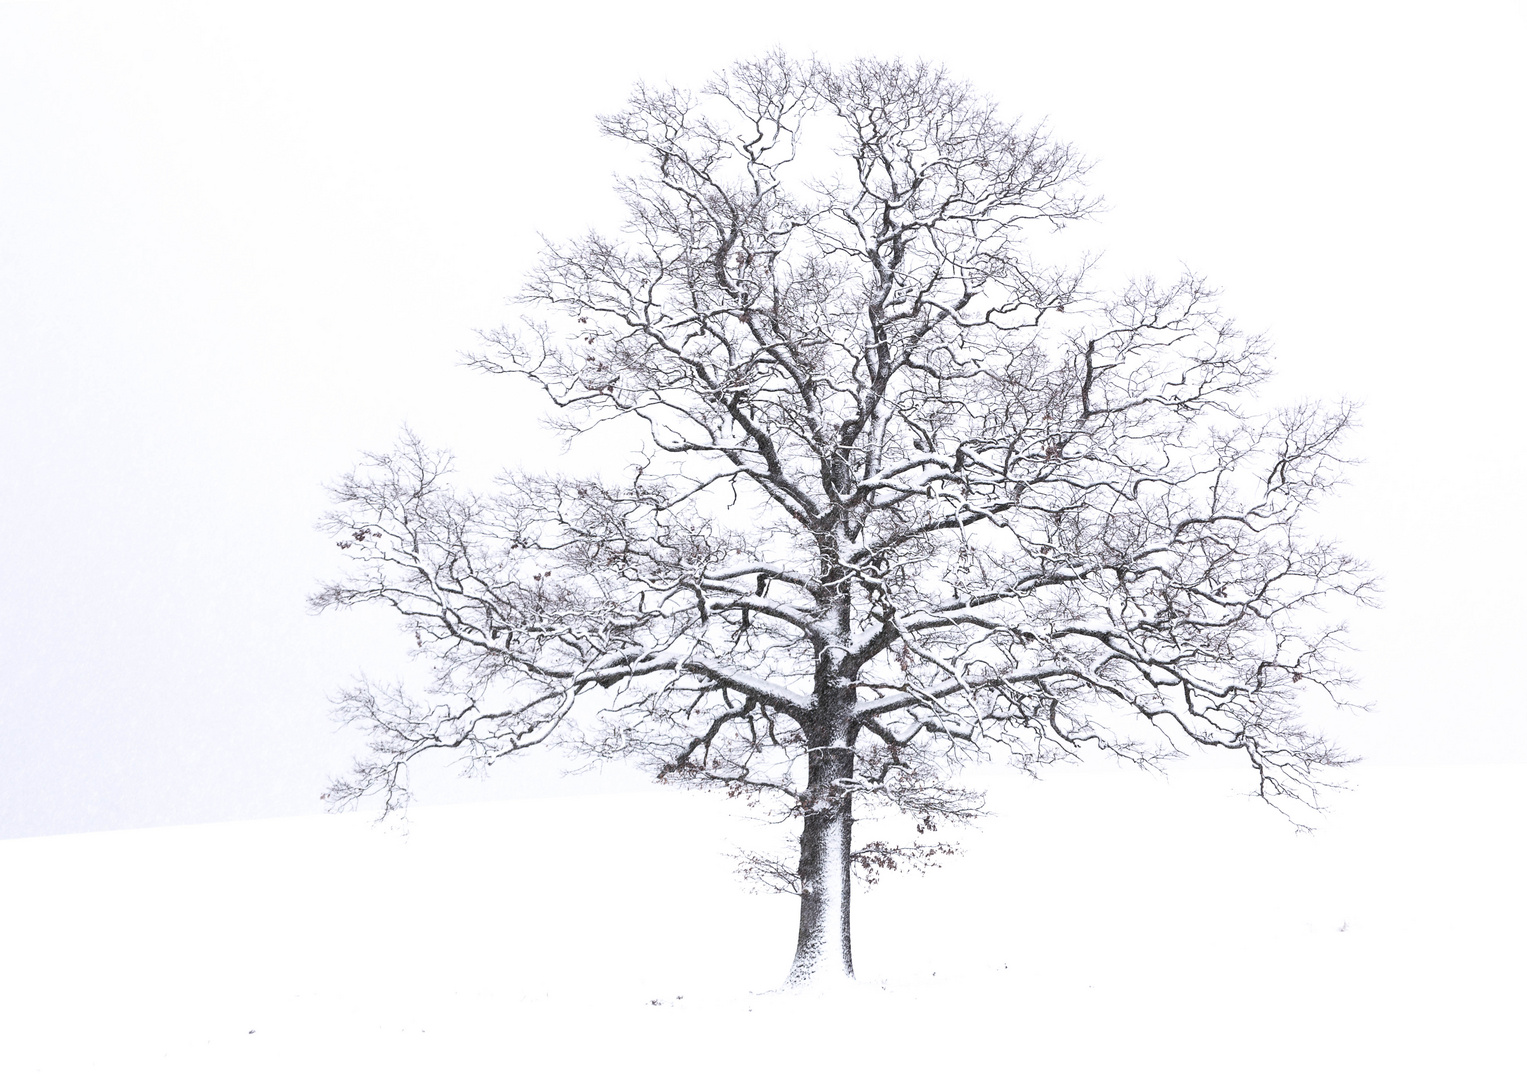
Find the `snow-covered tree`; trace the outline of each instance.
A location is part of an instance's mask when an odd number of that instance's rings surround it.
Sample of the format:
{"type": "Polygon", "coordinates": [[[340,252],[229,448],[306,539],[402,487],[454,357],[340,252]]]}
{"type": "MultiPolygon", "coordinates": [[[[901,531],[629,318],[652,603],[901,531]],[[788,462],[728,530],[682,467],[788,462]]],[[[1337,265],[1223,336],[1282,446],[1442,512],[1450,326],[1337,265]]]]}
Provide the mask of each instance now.
{"type": "Polygon", "coordinates": [[[1035,241],[1095,208],[1081,186],[1086,162],[1042,128],[1022,127],[940,69],[867,60],[839,67],[772,56],[734,66],[697,92],[642,86],[602,130],[639,150],[644,166],[618,183],[628,217],[621,231],[549,246],[523,292],[524,324],[490,334],[475,366],[539,385],[571,437],[598,427],[632,447],[631,467],[588,477],[512,472],[488,495],[459,494],[448,483],[449,459],[408,438],[341,481],[331,522],[351,572],[315,597],[316,606],[391,605],[434,668],[428,700],[368,683],[343,695],[341,716],[369,731],[371,752],[332,794],[402,804],[408,763],[423,752],[453,751],[481,764],[551,740],[592,755],[639,758],[660,778],[774,799],[800,821],[798,865],[763,865],[800,897],[800,929],[790,982],[850,973],[850,867],[885,867],[902,852],[886,842],[854,847],[854,806],[881,801],[930,826],[977,811],[980,798],[950,782],[962,759],[993,754],[1029,770],[1089,750],[1150,766],[1196,746],[1245,759],[1269,803],[1309,806],[1341,754],[1297,720],[1298,686],[1339,687],[1324,601],[1365,595],[1363,568],[1299,528],[1301,516],[1336,479],[1346,408],[1253,412],[1249,393],[1264,379],[1264,343],[1237,331],[1201,278],[1135,281],[1108,294],[1090,282],[1091,265],[1049,266],[1035,241]]]}

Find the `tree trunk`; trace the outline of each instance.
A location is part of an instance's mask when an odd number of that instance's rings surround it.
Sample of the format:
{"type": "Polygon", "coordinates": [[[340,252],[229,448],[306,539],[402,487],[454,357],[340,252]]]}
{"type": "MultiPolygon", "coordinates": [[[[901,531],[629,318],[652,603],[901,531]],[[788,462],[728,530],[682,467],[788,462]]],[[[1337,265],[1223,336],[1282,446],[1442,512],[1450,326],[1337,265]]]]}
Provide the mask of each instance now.
{"type": "Polygon", "coordinates": [[[838,781],[852,779],[855,754],[850,746],[815,747],[810,751],[808,798],[800,845],[800,916],[797,949],[787,982],[791,986],[853,977],[850,930],[850,857],[852,849],[852,795],[838,781]]]}

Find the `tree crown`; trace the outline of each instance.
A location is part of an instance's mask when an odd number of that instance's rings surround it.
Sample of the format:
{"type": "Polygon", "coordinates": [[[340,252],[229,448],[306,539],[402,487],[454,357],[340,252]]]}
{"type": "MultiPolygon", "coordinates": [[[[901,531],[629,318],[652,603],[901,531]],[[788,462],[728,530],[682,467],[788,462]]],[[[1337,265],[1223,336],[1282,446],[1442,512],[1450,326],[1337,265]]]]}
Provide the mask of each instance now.
{"type": "Polygon", "coordinates": [[[372,753],[334,794],[401,801],[406,763],[421,752],[451,747],[482,763],[553,738],[595,755],[635,755],[667,778],[777,794],[798,807],[820,797],[805,780],[811,754],[848,755],[834,788],[880,797],[927,820],[972,812],[976,797],[947,783],[944,759],[993,750],[1028,768],[1089,747],[1148,765],[1194,745],[1245,755],[1272,803],[1313,803],[1321,769],[1344,758],[1297,720],[1297,683],[1336,691],[1347,679],[1332,657],[1342,633],[1319,614],[1327,598],[1368,595],[1362,565],[1300,529],[1302,514],[1339,478],[1338,442],[1352,411],[1305,405],[1261,415],[1249,395],[1265,376],[1266,343],[1238,331],[1201,278],[1136,281],[1110,294],[1092,289],[1089,262],[1051,267],[1035,254],[1034,235],[1090,215],[1083,158],[1043,129],[1017,124],[941,70],[899,63],[802,64],[774,55],[737,65],[696,93],[643,86],[601,129],[639,150],[645,166],[618,182],[628,217],[621,232],[550,244],[522,293],[526,326],[489,333],[473,365],[540,385],[570,435],[610,424],[641,450],[620,477],[508,474],[490,495],[461,495],[447,484],[448,459],[410,438],[342,480],[330,521],[353,571],[314,598],[317,606],[391,605],[435,667],[435,704],[367,684],[346,693],[340,711],[372,733],[372,753]]]}

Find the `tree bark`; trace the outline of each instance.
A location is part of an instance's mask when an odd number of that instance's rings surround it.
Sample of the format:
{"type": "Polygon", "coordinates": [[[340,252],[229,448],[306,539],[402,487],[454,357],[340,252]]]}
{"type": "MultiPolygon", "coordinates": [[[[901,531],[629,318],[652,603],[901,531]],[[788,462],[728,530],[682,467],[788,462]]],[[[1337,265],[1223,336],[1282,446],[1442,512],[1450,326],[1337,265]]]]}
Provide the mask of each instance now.
{"type": "Polygon", "coordinates": [[[800,844],[800,918],[796,953],[786,984],[792,986],[853,977],[850,929],[850,859],[852,848],[852,795],[840,781],[851,780],[854,770],[854,751],[848,746],[813,747],[810,753],[807,806],[800,844]]]}

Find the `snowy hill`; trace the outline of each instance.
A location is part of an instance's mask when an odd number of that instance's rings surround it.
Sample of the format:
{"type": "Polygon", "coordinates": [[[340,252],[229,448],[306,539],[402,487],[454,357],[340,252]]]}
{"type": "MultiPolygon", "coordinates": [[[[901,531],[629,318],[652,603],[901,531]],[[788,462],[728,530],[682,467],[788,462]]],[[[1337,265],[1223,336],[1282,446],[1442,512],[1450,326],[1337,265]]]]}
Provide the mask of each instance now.
{"type": "Polygon", "coordinates": [[[765,993],[781,983],[794,945],[793,899],[745,893],[724,853],[757,837],[726,799],[674,791],[416,809],[406,835],[375,827],[358,815],[1,841],[0,1066],[6,1076],[430,1076],[775,1075],[803,1063],[886,1075],[1123,1076],[1170,1070],[1173,1076],[1515,1075],[1523,1006],[1522,768],[1357,770],[1320,831],[1298,836],[1274,814],[1241,795],[1243,775],[1186,770],[1169,781],[1114,770],[996,778],[990,819],[959,838],[967,852],[926,878],[894,877],[854,898],[857,986],[830,998],[765,993]]]}

